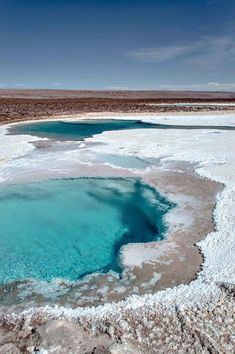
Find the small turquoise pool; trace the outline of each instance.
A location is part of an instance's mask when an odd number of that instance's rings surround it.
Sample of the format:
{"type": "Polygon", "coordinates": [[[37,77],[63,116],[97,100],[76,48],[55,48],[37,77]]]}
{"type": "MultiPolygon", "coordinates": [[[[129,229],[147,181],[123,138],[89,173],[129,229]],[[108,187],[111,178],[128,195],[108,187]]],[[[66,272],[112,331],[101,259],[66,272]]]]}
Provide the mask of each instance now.
{"type": "Polygon", "coordinates": [[[141,121],[137,120],[125,120],[103,119],[97,120],[84,120],[75,122],[57,121],[48,121],[20,124],[15,125],[9,129],[10,134],[24,134],[35,135],[41,137],[53,138],[57,140],[82,140],[90,137],[94,135],[99,134],[105,131],[121,130],[130,129],[152,128],[155,126],[150,123],[145,123],[141,121]]]}
{"type": "Polygon", "coordinates": [[[140,120],[103,119],[93,120],[87,119],[75,122],[61,121],[46,121],[13,125],[9,130],[9,134],[18,135],[18,134],[35,135],[33,136],[52,138],[58,140],[73,140],[78,141],[106,131],[113,131],[131,129],[185,129],[189,130],[196,129],[205,129],[212,130],[210,129],[223,130],[234,130],[235,127],[231,126],[218,126],[212,125],[208,126],[192,125],[179,125],[157,124],[144,122],[140,120]]]}
{"type": "Polygon", "coordinates": [[[166,226],[163,219],[165,214],[174,205],[152,188],[142,183],[139,179],[127,178],[79,178],[71,179],[52,180],[28,184],[0,186],[0,282],[4,283],[28,278],[47,280],[59,278],[75,281],[87,274],[95,272],[121,271],[119,261],[119,253],[122,246],[129,243],[154,241],[163,239],[166,231],[166,226]]]}

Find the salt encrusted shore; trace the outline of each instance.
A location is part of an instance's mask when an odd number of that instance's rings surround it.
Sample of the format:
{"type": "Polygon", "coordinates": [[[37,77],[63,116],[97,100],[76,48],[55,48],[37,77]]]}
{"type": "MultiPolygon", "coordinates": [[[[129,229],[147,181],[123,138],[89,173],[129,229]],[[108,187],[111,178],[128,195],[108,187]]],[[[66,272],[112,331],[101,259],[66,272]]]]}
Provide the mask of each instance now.
{"type": "MultiPolygon", "coordinates": [[[[63,318],[61,328],[68,328],[67,320],[74,321],[73,326],[79,331],[83,327],[98,335],[102,333],[108,333],[109,337],[106,344],[103,344],[107,353],[138,353],[144,353],[144,346],[147,353],[162,352],[192,352],[203,353],[208,352],[228,353],[233,351],[235,342],[232,333],[234,326],[234,291],[232,286],[235,282],[234,260],[235,180],[234,135],[233,131],[207,131],[203,130],[196,131],[159,131],[150,130],[106,132],[90,140],[105,143],[97,148],[101,150],[109,147],[110,151],[135,155],[137,151],[140,156],[160,158],[162,162],[171,160],[189,162],[198,164],[196,172],[202,176],[223,184],[224,188],[217,197],[217,203],[214,212],[214,219],[216,226],[216,230],[208,235],[198,244],[204,256],[203,268],[196,279],[188,285],[181,285],[174,288],[160,291],[153,295],[133,296],[124,301],[114,304],[108,304],[94,308],[80,308],[73,310],[60,307],[53,308],[31,309],[19,315],[2,316],[5,328],[9,325],[14,327],[19,338],[20,329],[28,348],[28,352],[33,352],[35,328],[39,328],[44,324],[49,332],[56,328],[56,324],[51,323],[49,330],[45,323],[48,319],[63,318]],[[114,344],[118,340],[124,344],[114,344]],[[142,349],[135,348],[138,343],[142,349]],[[31,349],[28,340],[32,342],[31,349]]],[[[229,124],[234,125],[235,119],[233,115],[227,116],[200,116],[196,115],[185,118],[170,116],[141,117],[142,120],[175,124],[210,124],[213,118],[213,124],[229,124]]],[[[48,347],[45,341],[45,328],[40,340],[35,341],[35,348],[37,344],[41,349],[48,347]]],[[[43,331],[39,330],[38,339],[43,331]]],[[[55,341],[59,349],[59,341],[55,341]]],[[[79,349],[78,353],[86,352],[79,349]]],[[[52,353],[52,346],[48,352],[52,353]]]]}
{"type": "MultiPolygon", "coordinates": [[[[74,177],[85,176],[108,176],[139,177],[145,182],[155,187],[177,205],[167,216],[167,222],[170,226],[166,241],[136,244],[130,244],[123,247],[120,253],[120,259],[123,266],[123,274],[121,278],[112,274],[105,274],[97,276],[87,277],[82,281],[72,284],[64,280],[57,280],[49,284],[34,282],[21,283],[13,293],[15,299],[11,299],[11,292],[5,291],[5,304],[12,303],[21,303],[20,310],[27,308],[29,303],[35,307],[43,305],[41,297],[45,297],[44,305],[49,304],[67,305],[73,308],[80,306],[92,306],[125,299],[128,295],[135,294],[142,295],[156,292],[158,290],[182,284],[187,284],[194,279],[202,263],[202,257],[195,243],[213,230],[212,215],[215,204],[215,197],[223,185],[201,178],[194,173],[194,168],[187,163],[168,162],[163,165],[157,160],[153,166],[143,170],[139,169],[117,168],[117,166],[97,165],[90,154],[91,150],[97,151],[97,143],[95,149],[87,143],[62,142],[57,147],[56,141],[45,140],[33,142],[36,147],[31,154],[27,154],[9,164],[8,172],[1,173],[2,178],[6,181],[15,183],[64,176],[74,177]],[[80,159],[86,155],[86,151],[89,151],[89,160],[94,162],[90,165],[79,163],[80,159]],[[72,152],[68,149],[72,145],[72,152]],[[58,295],[52,296],[52,292],[58,295]]],[[[8,140],[13,140],[14,136],[7,136],[8,140]]],[[[6,288],[0,286],[0,293],[6,288]]],[[[8,312],[16,309],[7,308],[8,312]]],[[[28,141],[32,140],[29,135],[28,141]]]]}

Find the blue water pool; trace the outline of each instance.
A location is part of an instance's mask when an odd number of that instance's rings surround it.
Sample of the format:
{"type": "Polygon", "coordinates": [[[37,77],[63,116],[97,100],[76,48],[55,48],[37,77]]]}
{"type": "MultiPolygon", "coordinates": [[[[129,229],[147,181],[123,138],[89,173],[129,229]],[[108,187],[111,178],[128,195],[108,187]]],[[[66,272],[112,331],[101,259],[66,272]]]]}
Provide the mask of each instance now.
{"type": "Polygon", "coordinates": [[[43,137],[54,138],[58,140],[81,140],[106,131],[118,130],[144,128],[153,128],[154,125],[150,123],[145,123],[141,121],[137,120],[123,120],[101,119],[98,120],[86,120],[74,122],[58,121],[47,121],[14,125],[14,126],[8,130],[12,134],[27,134],[39,136],[43,137]]]}
{"type": "Polygon", "coordinates": [[[161,240],[164,236],[166,229],[163,219],[164,214],[173,206],[170,202],[149,186],[144,184],[139,179],[107,178],[80,178],[72,179],[52,180],[28,184],[0,186],[0,282],[4,283],[28,278],[50,280],[57,277],[72,280],[77,280],[85,274],[100,271],[106,272],[110,270],[120,272],[120,266],[118,260],[118,256],[121,246],[131,242],[147,242],[155,240],[161,240]]]}
{"type": "Polygon", "coordinates": [[[140,120],[121,120],[107,119],[91,120],[88,119],[76,122],[56,121],[47,121],[14,125],[9,130],[9,134],[27,134],[42,137],[53,138],[57,140],[81,140],[106,131],[110,131],[130,129],[189,129],[187,130],[196,129],[203,129],[230,130],[234,130],[235,127],[231,126],[218,126],[212,125],[208,126],[192,125],[175,125],[161,124],[147,123],[140,120]]]}

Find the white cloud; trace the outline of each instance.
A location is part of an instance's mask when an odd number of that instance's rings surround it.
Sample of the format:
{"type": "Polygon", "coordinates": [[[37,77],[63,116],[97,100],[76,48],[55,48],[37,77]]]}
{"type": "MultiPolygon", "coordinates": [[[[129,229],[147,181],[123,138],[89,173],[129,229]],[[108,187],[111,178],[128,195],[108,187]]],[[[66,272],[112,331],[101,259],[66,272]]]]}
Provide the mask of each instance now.
{"type": "Polygon", "coordinates": [[[22,83],[16,83],[12,84],[13,87],[18,88],[23,88],[27,86],[26,84],[22,83]]]}
{"type": "Polygon", "coordinates": [[[235,82],[233,83],[225,83],[213,82],[210,82],[206,83],[186,84],[179,85],[171,84],[159,86],[158,89],[169,90],[184,90],[203,91],[231,91],[231,92],[235,91],[235,82]]]}
{"type": "Polygon", "coordinates": [[[25,88],[27,85],[23,83],[0,83],[0,88],[4,89],[13,88],[25,88]]]}
{"type": "Polygon", "coordinates": [[[191,52],[194,47],[192,46],[169,46],[167,47],[143,48],[132,52],[130,54],[133,58],[139,61],[146,62],[154,62],[159,63],[167,61],[184,56],[186,54],[191,52]]]}
{"type": "Polygon", "coordinates": [[[158,47],[148,48],[144,48],[138,49],[129,53],[129,57],[130,56],[137,61],[148,63],[161,63],[175,61],[181,61],[188,62],[200,65],[204,65],[214,66],[229,60],[235,62],[235,39],[231,37],[226,37],[204,36],[198,40],[191,42],[158,47]]]}
{"type": "Polygon", "coordinates": [[[60,82],[53,82],[53,84],[52,82],[50,86],[56,88],[57,87],[61,87],[64,85],[60,82]]]}
{"type": "Polygon", "coordinates": [[[210,82],[209,81],[208,86],[216,88],[225,88],[229,89],[227,88],[235,89],[235,83],[222,83],[214,82],[210,82]]]}
{"type": "Polygon", "coordinates": [[[113,91],[118,90],[118,91],[121,90],[121,91],[124,90],[122,91],[128,90],[132,90],[133,88],[129,86],[107,86],[103,88],[105,89],[103,90],[115,90],[113,91]]]}
{"type": "Polygon", "coordinates": [[[117,86],[112,86],[104,87],[103,90],[142,90],[140,91],[149,90],[169,90],[188,91],[192,90],[193,91],[231,91],[229,92],[235,91],[235,81],[234,83],[206,82],[207,83],[203,83],[181,84],[165,84],[147,85],[131,86],[127,87],[117,86]]]}

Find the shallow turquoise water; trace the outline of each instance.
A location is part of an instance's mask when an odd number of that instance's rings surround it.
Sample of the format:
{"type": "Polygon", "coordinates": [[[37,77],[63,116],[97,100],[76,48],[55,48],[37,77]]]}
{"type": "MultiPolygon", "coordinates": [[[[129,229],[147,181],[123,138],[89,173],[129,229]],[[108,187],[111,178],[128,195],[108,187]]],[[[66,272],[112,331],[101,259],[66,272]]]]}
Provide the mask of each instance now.
{"type": "Polygon", "coordinates": [[[119,167],[128,168],[143,169],[149,166],[154,163],[154,160],[149,158],[150,159],[142,159],[137,156],[120,155],[108,154],[97,154],[96,159],[98,161],[112,164],[119,167]]]}
{"type": "Polygon", "coordinates": [[[139,120],[125,120],[103,119],[97,120],[87,120],[74,122],[52,121],[48,121],[14,125],[14,126],[9,129],[9,134],[24,134],[35,135],[41,137],[53,138],[59,140],[81,140],[106,131],[111,131],[129,129],[149,129],[147,128],[156,129],[205,129],[212,130],[210,129],[223,130],[234,130],[235,127],[231,126],[217,126],[213,125],[209,126],[191,125],[178,125],[156,124],[143,122],[139,120]]]}
{"type": "Polygon", "coordinates": [[[135,179],[109,178],[79,178],[77,179],[53,180],[28,184],[3,186],[0,189],[0,282],[4,283],[16,280],[31,278],[49,280],[57,277],[72,280],[77,280],[85,274],[100,271],[120,271],[118,260],[118,254],[122,245],[132,242],[146,242],[163,239],[166,228],[163,221],[163,216],[173,205],[149,186],[135,179]]]}
{"type": "Polygon", "coordinates": [[[9,129],[10,134],[27,134],[39,136],[43,137],[54,138],[58,140],[81,140],[106,131],[118,130],[144,128],[152,128],[155,126],[150,123],[145,123],[138,120],[118,120],[106,119],[104,120],[101,119],[97,120],[87,120],[76,122],[50,121],[22,124],[18,124],[9,129]]]}

